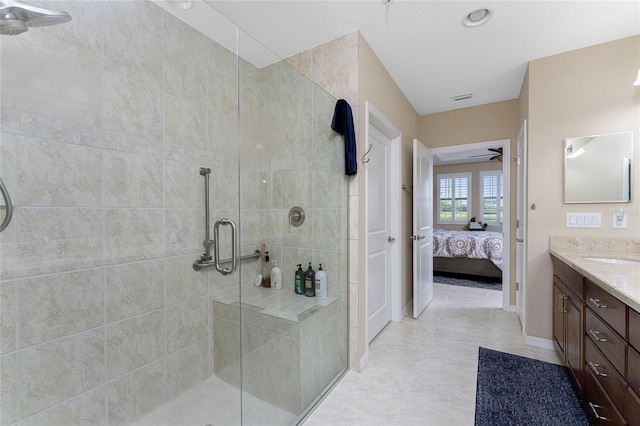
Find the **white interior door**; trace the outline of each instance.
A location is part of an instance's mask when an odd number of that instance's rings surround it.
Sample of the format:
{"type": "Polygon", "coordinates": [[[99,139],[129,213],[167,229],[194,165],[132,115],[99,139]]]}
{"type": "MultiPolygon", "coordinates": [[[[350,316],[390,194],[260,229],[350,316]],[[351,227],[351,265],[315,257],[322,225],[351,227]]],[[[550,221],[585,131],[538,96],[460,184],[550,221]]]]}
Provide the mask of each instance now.
{"type": "Polygon", "coordinates": [[[367,338],[369,342],[384,328],[391,318],[391,255],[390,216],[388,199],[389,195],[390,161],[390,139],[376,127],[370,124],[368,133],[369,137],[368,142],[371,146],[369,151],[366,176],[367,190],[367,288],[366,292],[367,306],[367,338]]]}
{"type": "Polygon", "coordinates": [[[413,277],[413,317],[417,318],[433,298],[433,161],[432,154],[415,138],[413,144],[413,277]]]}
{"type": "Polygon", "coordinates": [[[520,319],[522,325],[524,328],[524,293],[526,274],[526,246],[524,242],[526,231],[526,167],[527,121],[524,120],[517,139],[517,194],[516,251],[516,311],[520,319]]]}

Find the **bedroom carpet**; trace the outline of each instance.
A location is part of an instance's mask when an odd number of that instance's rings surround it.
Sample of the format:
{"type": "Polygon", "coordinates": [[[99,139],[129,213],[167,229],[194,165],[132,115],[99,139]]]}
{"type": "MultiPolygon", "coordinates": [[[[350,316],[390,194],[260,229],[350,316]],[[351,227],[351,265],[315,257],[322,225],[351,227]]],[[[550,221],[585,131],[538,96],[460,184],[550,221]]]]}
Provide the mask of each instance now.
{"type": "Polygon", "coordinates": [[[590,425],[590,422],[575,392],[566,367],[541,361],[480,347],[479,350],[475,422],[475,426],[518,425],[590,425]]]}
{"type": "Polygon", "coordinates": [[[454,274],[450,273],[434,272],[434,282],[444,284],[468,287],[502,291],[502,281],[498,278],[483,277],[461,274],[454,274]]]}

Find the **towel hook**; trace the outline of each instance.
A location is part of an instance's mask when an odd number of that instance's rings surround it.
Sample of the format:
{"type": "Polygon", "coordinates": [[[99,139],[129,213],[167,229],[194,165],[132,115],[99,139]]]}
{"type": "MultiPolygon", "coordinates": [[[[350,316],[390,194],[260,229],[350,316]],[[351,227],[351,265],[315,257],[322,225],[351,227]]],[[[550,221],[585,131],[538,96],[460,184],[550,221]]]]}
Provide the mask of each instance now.
{"type": "Polygon", "coordinates": [[[369,144],[369,147],[367,151],[363,154],[362,159],[362,163],[364,164],[366,164],[371,160],[368,158],[367,157],[373,146],[372,144],[369,144]]]}

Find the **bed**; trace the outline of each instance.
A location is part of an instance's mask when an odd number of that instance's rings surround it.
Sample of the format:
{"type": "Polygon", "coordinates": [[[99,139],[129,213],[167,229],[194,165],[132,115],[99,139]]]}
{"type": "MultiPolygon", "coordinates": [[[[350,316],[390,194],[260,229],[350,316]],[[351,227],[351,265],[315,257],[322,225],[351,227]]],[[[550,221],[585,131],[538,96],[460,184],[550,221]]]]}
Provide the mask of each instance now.
{"type": "Polygon", "coordinates": [[[498,232],[482,231],[450,231],[439,229],[434,229],[433,234],[434,260],[434,272],[454,273],[498,278],[502,278],[503,256],[503,234],[498,232]]]}

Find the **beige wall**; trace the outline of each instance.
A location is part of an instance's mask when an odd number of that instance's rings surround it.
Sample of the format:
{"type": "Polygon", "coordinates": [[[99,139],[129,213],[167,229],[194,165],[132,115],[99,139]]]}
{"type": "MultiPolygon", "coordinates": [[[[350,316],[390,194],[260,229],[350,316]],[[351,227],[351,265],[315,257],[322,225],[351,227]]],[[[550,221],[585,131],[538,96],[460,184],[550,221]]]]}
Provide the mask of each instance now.
{"type": "Polygon", "coordinates": [[[466,225],[449,225],[437,223],[438,200],[437,193],[438,185],[437,174],[462,173],[467,172],[472,174],[471,183],[471,213],[470,217],[475,217],[479,219],[480,182],[480,172],[489,171],[502,170],[502,163],[495,161],[489,162],[475,163],[440,166],[434,167],[433,193],[437,195],[433,197],[434,225],[435,228],[450,230],[463,230],[466,225]]]}
{"type": "MultiPolygon", "coordinates": [[[[400,130],[402,137],[401,158],[402,184],[412,184],[412,140],[418,136],[418,115],[398,87],[364,38],[360,34],[358,48],[358,152],[366,152],[365,126],[366,120],[365,102],[369,102],[400,130]]],[[[410,194],[403,191],[401,210],[402,223],[401,234],[396,237],[401,247],[402,306],[407,305],[412,298],[412,253],[408,238],[412,233],[412,200],[410,194]]],[[[366,319],[364,308],[366,301],[365,284],[361,279],[358,294],[360,308],[358,314],[360,327],[359,332],[359,358],[363,355],[367,344],[364,326],[366,319]]],[[[359,276],[363,278],[366,261],[366,249],[364,238],[366,232],[364,221],[360,221],[359,232],[358,256],[359,262],[359,276]]],[[[358,173],[359,211],[366,212],[366,200],[364,188],[365,180],[364,173],[358,173]]],[[[350,249],[350,256],[355,254],[350,249]]],[[[358,170],[362,171],[361,163],[358,170]]],[[[359,217],[362,219],[364,212],[359,217]]]]}
{"type": "Polygon", "coordinates": [[[520,110],[528,114],[529,129],[528,134],[528,205],[536,203],[536,210],[528,209],[526,313],[525,330],[529,336],[552,339],[551,301],[552,297],[552,267],[548,250],[549,236],[582,236],[624,238],[640,238],[640,175],[638,167],[640,163],[640,151],[638,143],[640,120],[640,88],[632,85],[640,65],[640,35],[532,61],[529,65],[528,78],[524,84],[522,94],[528,94],[528,103],[524,98],[520,110]],[[634,173],[632,204],[596,204],[564,205],[563,200],[563,138],[581,136],[630,130],[634,132],[634,173]],[[593,212],[602,214],[602,229],[565,228],[565,216],[566,212],[593,212]],[[622,206],[629,212],[628,230],[612,229],[612,211],[622,206]]]}
{"type": "MultiPolygon", "coordinates": [[[[517,135],[522,121],[519,117],[520,105],[518,99],[499,102],[423,116],[419,117],[419,140],[429,148],[443,147],[503,139],[509,139],[511,143],[511,153],[515,153],[517,135]]],[[[512,218],[516,218],[516,199],[515,195],[516,179],[516,165],[512,155],[510,183],[511,187],[510,213],[512,218]]],[[[511,250],[510,259],[511,304],[515,304],[515,250],[511,250]]],[[[515,220],[512,220],[511,229],[512,242],[511,247],[515,247],[515,220]]]]}

